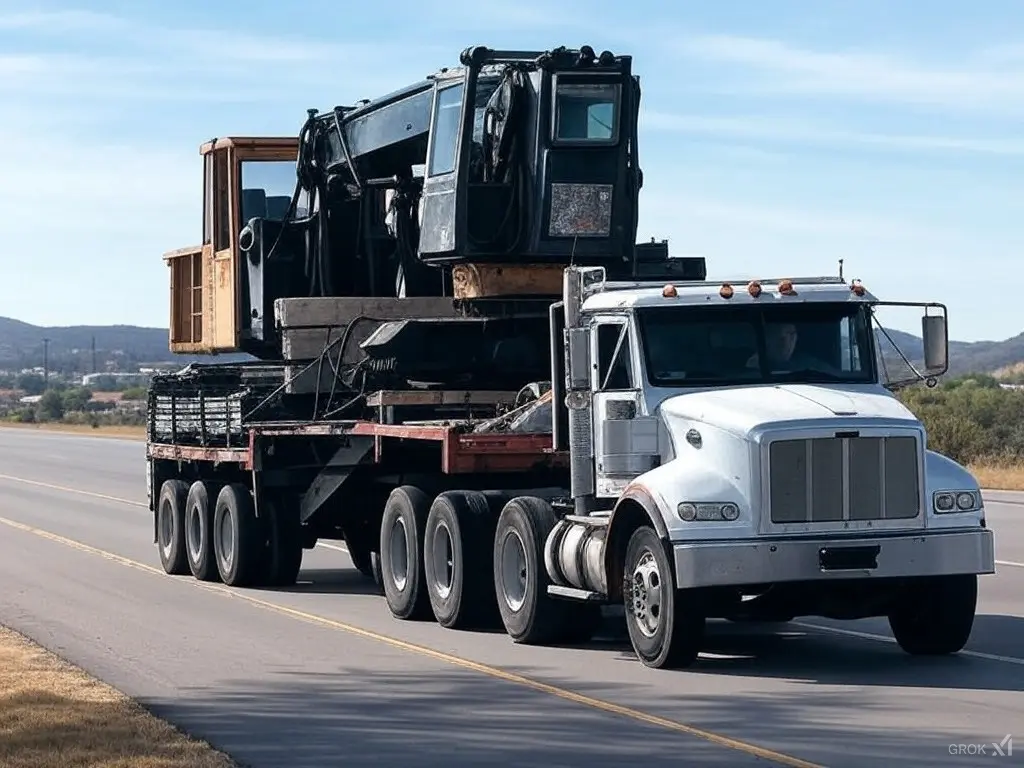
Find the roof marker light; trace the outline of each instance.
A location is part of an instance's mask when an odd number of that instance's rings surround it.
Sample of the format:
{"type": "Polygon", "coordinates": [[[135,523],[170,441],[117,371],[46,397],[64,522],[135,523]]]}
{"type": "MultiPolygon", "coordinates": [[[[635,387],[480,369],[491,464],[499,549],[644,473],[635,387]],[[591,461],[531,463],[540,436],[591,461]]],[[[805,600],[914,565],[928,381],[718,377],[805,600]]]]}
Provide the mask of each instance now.
{"type": "Polygon", "coordinates": [[[851,292],[858,296],[865,296],[866,290],[860,280],[853,280],[850,287],[851,292]]]}
{"type": "Polygon", "coordinates": [[[796,291],[793,285],[792,279],[784,279],[779,284],[778,290],[781,295],[796,295],[796,291]]]}
{"type": "Polygon", "coordinates": [[[662,293],[663,297],[668,298],[674,298],[678,296],[676,287],[672,284],[666,284],[663,289],[662,293]]]}
{"type": "Polygon", "coordinates": [[[753,280],[748,284],[747,289],[748,293],[753,297],[756,298],[760,296],[762,292],[762,288],[759,281],[753,280]]]}
{"type": "Polygon", "coordinates": [[[734,292],[732,286],[728,283],[724,283],[721,287],[719,293],[721,298],[726,299],[731,299],[734,292]]]}

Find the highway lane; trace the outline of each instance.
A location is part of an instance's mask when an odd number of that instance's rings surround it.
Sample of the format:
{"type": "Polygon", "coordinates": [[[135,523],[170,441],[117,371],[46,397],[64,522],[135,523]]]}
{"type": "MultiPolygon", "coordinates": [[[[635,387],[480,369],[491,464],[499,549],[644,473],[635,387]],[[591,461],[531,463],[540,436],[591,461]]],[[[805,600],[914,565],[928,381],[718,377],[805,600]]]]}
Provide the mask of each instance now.
{"type": "MultiPolygon", "coordinates": [[[[303,583],[291,591],[227,590],[153,572],[159,567],[145,502],[143,448],[138,442],[0,430],[0,516],[14,524],[0,525],[0,619],[146,702],[187,729],[255,765],[366,764],[488,764],[615,765],[631,754],[667,764],[747,764],[754,750],[737,743],[712,743],[668,722],[683,723],[825,766],[862,765],[869,759],[897,759],[901,765],[976,764],[978,759],[949,757],[950,743],[989,743],[1024,727],[1024,568],[1001,564],[998,575],[983,580],[980,613],[968,656],[915,661],[890,644],[884,622],[831,623],[812,619],[779,629],[715,625],[707,658],[685,673],[647,670],[632,658],[617,621],[588,649],[522,648],[500,635],[449,632],[431,624],[395,622],[338,550],[317,548],[304,560],[303,583]],[[830,631],[829,626],[880,637],[852,637],[830,631]],[[381,635],[427,650],[388,643],[381,635]]],[[[1024,505],[989,504],[1000,560],[1024,563],[1024,505]]]]}

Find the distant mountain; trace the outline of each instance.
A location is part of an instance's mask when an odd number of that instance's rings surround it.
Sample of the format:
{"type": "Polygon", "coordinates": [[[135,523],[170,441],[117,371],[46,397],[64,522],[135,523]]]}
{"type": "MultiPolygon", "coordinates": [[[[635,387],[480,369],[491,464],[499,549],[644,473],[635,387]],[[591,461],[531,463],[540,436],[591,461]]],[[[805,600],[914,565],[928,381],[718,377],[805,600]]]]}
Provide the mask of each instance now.
{"type": "MultiPolygon", "coordinates": [[[[19,368],[43,365],[43,338],[49,338],[49,363],[52,370],[91,371],[92,346],[94,338],[99,364],[115,358],[127,366],[145,363],[173,362],[184,365],[192,361],[213,361],[209,356],[176,355],[169,352],[169,329],[131,325],[43,327],[0,316],[0,368],[19,368]]],[[[1024,373],[1024,333],[1003,341],[950,342],[950,377],[967,373],[1024,373]]],[[[920,336],[901,331],[886,329],[891,341],[879,332],[875,332],[886,363],[906,367],[893,349],[892,341],[914,364],[920,363],[924,354],[920,336]]],[[[243,355],[223,355],[215,359],[225,362],[248,357],[243,355]]]]}
{"type": "MultiPolygon", "coordinates": [[[[984,373],[1009,372],[1017,369],[1024,361],[1024,333],[1002,341],[983,341],[975,342],[949,341],[949,372],[945,375],[949,377],[972,373],[984,373]]],[[[886,361],[895,360],[901,365],[905,365],[893,349],[893,343],[916,365],[923,360],[923,343],[921,337],[908,333],[891,329],[885,329],[889,338],[876,330],[876,336],[886,361]]]]}
{"type": "Polygon", "coordinates": [[[207,356],[175,355],[169,351],[169,332],[167,328],[143,327],[131,325],[46,327],[34,325],[10,318],[0,317],[0,368],[10,369],[41,366],[44,359],[44,339],[48,339],[48,361],[52,371],[91,371],[92,346],[95,341],[97,361],[102,368],[105,361],[115,359],[127,366],[149,363],[170,362],[184,364],[196,360],[211,360],[207,356]]]}

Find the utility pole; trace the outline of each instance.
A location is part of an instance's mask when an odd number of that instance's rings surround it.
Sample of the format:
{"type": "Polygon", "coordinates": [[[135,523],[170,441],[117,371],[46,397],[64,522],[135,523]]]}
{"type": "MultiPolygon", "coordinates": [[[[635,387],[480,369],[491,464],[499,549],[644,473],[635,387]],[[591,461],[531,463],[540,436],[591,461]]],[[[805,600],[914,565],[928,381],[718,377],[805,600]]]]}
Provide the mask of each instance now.
{"type": "Polygon", "coordinates": [[[96,340],[94,334],[91,339],[91,356],[92,368],[91,372],[96,374],[97,370],[96,347],[96,340]]]}
{"type": "Polygon", "coordinates": [[[48,387],[48,348],[50,340],[49,338],[43,338],[44,348],[44,388],[48,387]]]}

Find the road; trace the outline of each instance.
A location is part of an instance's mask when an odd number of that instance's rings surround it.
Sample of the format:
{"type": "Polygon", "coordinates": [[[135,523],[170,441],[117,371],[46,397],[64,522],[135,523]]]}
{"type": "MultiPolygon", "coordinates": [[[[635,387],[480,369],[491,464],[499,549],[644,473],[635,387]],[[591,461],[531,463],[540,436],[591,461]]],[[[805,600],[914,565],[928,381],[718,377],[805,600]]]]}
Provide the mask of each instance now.
{"type": "Polygon", "coordinates": [[[447,631],[432,623],[397,622],[352,568],[342,547],[319,547],[307,553],[299,585],[289,590],[236,590],[163,575],[152,539],[152,520],[145,506],[143,444],[132,441],[0,429],[0,620],[145,703],[158,714],[253,766],[285,767],[340,765],[421,766],[620,766],[639,758],[653,765],[719,765],[862,766],[876,761],[907,766],[1024,764],[1024,494],[991,493],[986,509],[997,539],[998,574],[982,579],[979,613],[968,652],[954,658],[914,660],[898,651],[883,621],[839,623],[811,619],[773,628],[713,624],[707,655],[690,671],[647,670],[633,658],[620,623],[611,619],[604,635],[585,649],[516,647],[505,635],[447,631]],[[1016,732],[1020,744],[1010,757],[950,756],[950,745],[988,745],[1016,732]]]}

